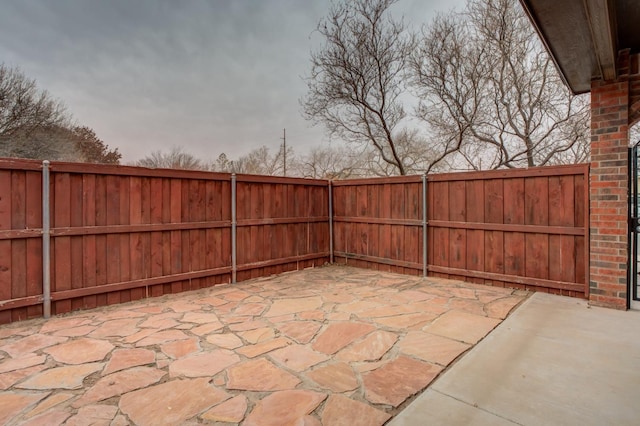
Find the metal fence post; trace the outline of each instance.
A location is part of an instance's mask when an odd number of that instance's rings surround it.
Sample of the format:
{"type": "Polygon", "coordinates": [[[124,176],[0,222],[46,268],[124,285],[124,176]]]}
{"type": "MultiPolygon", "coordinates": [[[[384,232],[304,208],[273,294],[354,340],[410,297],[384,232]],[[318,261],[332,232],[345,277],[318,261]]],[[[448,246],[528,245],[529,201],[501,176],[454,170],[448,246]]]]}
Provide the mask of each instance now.
{"type": "Polygon", "coordinates": [[[42,256],[43,290],[43,315],[46,320],[51,316],[51,299],[50,276],[50,167],[50,161],[44,160],[42,168],[42,256]]]}
{"type": "Polygon", "coordinates": [[[237,192],[237,178],[234,172],[231,177],[231,232],[232,268],[232,284],[237,282],[237,245],[236,233],[237,223],[236,214],[237,192]]]}
{"type": "Polygon", "coordinates": [[[332,181],[329,181],[328,186],[329,208],[329,235],[330,263],[333,264],[334,262],[334,236],[333,213],[333,198],[332,181]]]}
{"type": "Polygon", "coordinates": [[[422,209],[423,215],[422,219],[423,237],[423,276],[426,277],[427,275],[427,218],[427,177],[426,173],[422,175],[422,209]]]}

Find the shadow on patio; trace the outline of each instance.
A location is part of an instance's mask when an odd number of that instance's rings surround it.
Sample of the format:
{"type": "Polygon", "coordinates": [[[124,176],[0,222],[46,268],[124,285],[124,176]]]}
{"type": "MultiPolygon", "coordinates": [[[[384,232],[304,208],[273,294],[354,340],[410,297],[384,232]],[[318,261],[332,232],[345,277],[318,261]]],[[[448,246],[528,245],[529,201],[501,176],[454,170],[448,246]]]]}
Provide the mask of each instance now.
{"type": "Polygon", "coordinates": [[[33,320],[0,327],[0,423],[35,424],[134,424],[147,425],[222,422],[252,425],[319,424],[380,425],[397,414],[415,395],[427,387],[439,373],[496,327],[514,307],[528,296],[528,292],[433,278],[421,278],[333,265],[228,285],[71,314],[46,320],[33,320]]]}

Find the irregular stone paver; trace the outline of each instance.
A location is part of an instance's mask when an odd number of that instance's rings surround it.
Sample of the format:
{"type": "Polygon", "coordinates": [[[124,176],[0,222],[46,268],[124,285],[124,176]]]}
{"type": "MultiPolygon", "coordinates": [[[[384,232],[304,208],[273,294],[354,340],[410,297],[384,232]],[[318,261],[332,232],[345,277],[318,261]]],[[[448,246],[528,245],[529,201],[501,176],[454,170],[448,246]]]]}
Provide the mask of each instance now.
{"type": "Polygon", "coordinates": [[[274,351],[268,355],[277,362],[294,371],[302,372],[312,366],[329,359],[327,355],[318,353],[307,347],[309,346],[294,344],[274,351]]]}
{"type": "Polygon", "coordinates": [[[82,387],[84,378],[93,373],[102,369],[104,363],[89,363],[87,364],[67,366],[49,369],[42,372],[16,385],[16,387],[24,389],[46,390],[51,389],[78,389],[82,387]]]}
{"type": "Polygon", "coordinates": [[[45,349],[44,352],[48,353],[57,361],[66,364],[77,364],[88,363],[98,361],[102,361],[105,357],[114,347],[111,343],[102,340],[81,338],[45,349]]]}
{"type": "Polygon", "coordinates": [[[117,415],[112,421],[109,426],[129,426],[130,424],[126,417],[122,415],[117,415]]]}
{"type": "Polygon", "coordinates": [[[126,343],[133,343],[137,342],[146,337],[153,335],[157,331],[153,329],[143,329],[133,334],[126,337],[127,338],[121,339],[126,343]]]}
{"type": "Polygon", "coordinates": [[[90,405],[80,408],[75,416],[69,418],[65,423],[65,425],[70,426],[101,425],[109,425],[114,418],[118,410],[118,407],[107,405],[90,405]]]}
{"type": "Polygon", "coordinates": [[[117,372],[109,375],[102,378],[94,385],[80,398],[72,403],[73,407],[78,407],[110,398],[114,396],[118,396],[137,389],[143,388],[156,383],[166,374],[165,372],[154,368],[144,367],[137,367],[130,369],[117,372]]]}
{"type": "Polygon", "coordinates": [[[246,331],[238,332],[239,336],[246,341],[252,344],[257,344],[257,343],[272,339],[275,337],[275,331],[270,327],[265,327],[246,331]]]}
{"type": "Polygon", "coordinates": [[[378,302],[370,301],[362,301],[355,301],[348,303],[339,305],[336,309],[339,311],[351,313],[357,313],[368,310],[378,308],[382,305],[378,302]]]}
{"type": "Polygon", "coordinates": [[[240,306],[234,310],[234,314],[241,315],[256,316],[261,314],[266,310],[266,305],[261,303],[247,303],[240,306]]]}
{"type": "Polygon", "coordinates": [[[199,336],[203,336],[211,333],[218,330],[222,329],[225,325],[220,322],[216,322],[208,324],[203,324],[199,326],[195,327],[191,329],[191,332],[199,336]]]}
{"type": "Polygon", "coordinates": [[[312,346],[314,350],[328,354],[332,354],[336,352],[354,341],[376,329],[376,327],[370,324],[358,323],[342,323],[332,324],[318,336],[312,346]]]}
{"type": "Polygon", "coordinates": [[[155,362],[155,352],[147,349],[139,348],[134,348],[130,349],[118,349],[113,351],[110,359],[102,373],[104,375],[128,368],[149,364],[155,362]]]}
{"type": "Polygon", "coordinates": [[[90,333],[90,336],[95,338],[118,337],[130,336],[138,331],[136,324],[140,321],[139,318],[128,318],[126,319],[118,319],[104,322],[99,328],[90,333]]]}
{"type": "Polygon", "coordinates": [[[386,331],[378,330],[371,333],[360,341],[349,346],[336,354],[335,359],[345,361],[372,361],[380,358],[394,345],[398,338],[396,334],[386,331]]]}
{"type": "Polygon", "coordinates": [[[223,349],[207,352],[199,353],[184,357],[170,364],[169,371],[171,377],[183,376],[190,377],[199,377],[206,376],[210,377],[230,366],[240,361],[240,357],[233,352],[223,349]]]}
{"type": "Polygon", "coordinates": [[[60,410],[52,410],[37,416],[25,422],[19,423],[23,426],[40,426],[44,425],[49,426],[56,426],[64,424],[66,419],[68,419],[71,415],[71,413],[66,411],[60,410]]]}
{"type": "Polygon", "coordinates": [[[500,320],[458,311],[449,311],[438,318],[431,324],[424,327],[423,330],[430,333],[473,344],[477,343],[481,339],[486,335],[501,322],[500,320]]]}
{"type": "Polygon", "coordinates": [[[200,350],[199,343],[199,339],[195,338],[190,338],[186,340],[180,340],[172,342],[167,343],[161,346],[161,351],[171,358],[177,359],[200,350]]]}
{"type": "Polygon", "coordinates": [[[136,346],[140,347],[166,343],[173,341],[186,339],[190,338],[183,331],[177,330],[165,330],[150,335],[137,342],[136,346]]]}
{"type": "Polygon", "coordinates": [[[175,380],[125,394],[120,398],[119,405],[120,410],[127,415],[137,425],[148,425],[152,426],[184,424],[186,420],[195,416],[199,413],[229,398],[229,394],[210,385],[209,378],[200,378],[196,379],[175,380]]]}
{"type": "Polygon", "coordinates": [[[187,302],[183,300],[178,300],[176,301],[171,301],[168,306],[172,310],[177,313],[183,313],[192,311],[198,309],[198,306],[194,305],[193,303],[187,302]]]}
{"type": "Polygon", "coordinates": [[[449,364],[463,352],[470,348],[470,345],[451,339],[427,333],[415,331],[411,331],[401,340],[398,346],[401,352],[421,359],[427,361],[445,366],[449,364]]]}
{"type": "Polygon", "coordinates": [[[404,356],[400,356],[377,369],[362,375],[366,399],[373,403],[382,404],[387,404],[396,407],[404,401],[410,396],[423,389],[434,379],[441,370],[441,368],[432,364],[415,360],[404,356]]]}
{"type": "Polygon", "coordinates": [[[295,340],[299,343],[304,344],[309,343],[314,336],[315,336],[322,326],[320,323],[308,321],[293,321],[277,325],[278,330],[283,334],[295,340]]]}
{"type": "Polygon", "coordinates": [[[330,313],[325,316],[326,320],[331,321],[347,321],[351,318],[351,314],[347,312],[333,312],[335,313],[330,313]]]}
{"type": "Polygon", "coordinates": [[[484,306],[484,310],[489,317],[493,318],[504,319],[515,306],[522,301],[522,297],[511,296],[509,297],[504,297],[500,299],[492,301],[484,306]]]}
{"type": "Polygon", "coordinates": [[[313,297],[275,300],[272,304],[268,312],[263,316],[268,317],[274,317],[287,314],[296,313],[305,311],[314,310],[322,306],[323,302],[320,296],[315,296],[313,297]]]}
{"type": "Polygon", "coordinates": [[[222,295],[222,296],[225,300],[232,301],[241,301],[251,296],[251,294],[244,291],[233,291],[222,295]]]}
{"type": "MultiPolygon", "coordinates": [[[[164,314],[164,316],[160,315],[152,317],[138,325],[139,327],[146,328],[152,328],[156,330],[162,330],[172,328],[179,324],[177,321],[171,317],[167,317],[167,314],[164,314]]],[[[171,314],[172,317],[176,315],[171,314]]]]}
{"type": "Polygon", "coordinates": [[[185,322],[189,322],[193,323],[202,324],[218,323],[219,321],[218,316],[212,313],[194,312],[186,312],[180,321],[185,322]]]}
{"type": "Polygon", "coordinates": [[[132,311],[134,310],[124,309],[116,309],[109,312],[103,312],[100,316],[100,321],[105,321],[117,319],[132,318],[138,318],[144,316],[144,314],[140,312],[132,311]]]}
{"type": "Polygon", "coordinates": [[[22,411],[28,407],[38,402],[49,395],[46,393],[15,392],[5,392],[0,394],[0,414],[0,424],[8,424],[10,420],[16,416],[22,411]]]}
{"type": "Polygon", "coordinates": [[[287,322],[292,321],[296,319],[296,314],[285,314],[287,315],[282,315],[269,318],[270,322],[276,324],[274,323],[287,322]]]}
{"type": "Polygon", "coordinates": [[[252,330],[258,328],[266,327],[267,323],[261,320],[257,320],[253,321],[248,321],[240,323],[233,324],[229,326],[229,329],[233,331],[239,332],[240,331],[252,330]]]}
{"type": "Polygon", "coordinates": [[[20,356],[29,354],[38,350],[51,346],[62,343],[68,340],[67,338],[40,334],[34,334],[5,345],[0,347],[0,351],[7,352],[12,358],[16,358],[20,356]]]}
{"type": "MultiPolygon", "coordinates": [[[[47,398],[30,411],[23,417],[30,418],[38,415],[46,411],[51,408],[63,403],[74,397],[75,395],[71,393],[62,392],[51,395],[47,398]]],[[[42,424],[48,424],[46,423],[39,423],[42,424]]]]}
{"type": "Polygon", "coordinates": [[[320,310],[312,310],[314,311],[309,311],[301,312],[297,314],[297,317],[302,320],[316,320],[320,321],[324,320],[325,316],[325,315],[324,311],[320,310]]]}
{"type": "Polygon", "coordinates": [[[367,404],[353,400],[343,395],[334,394],[329,397],[322,413],[322,425],[327,426],[380,426],[390,419],[391,415],[372,407],[367,404]]]}
{"type": "Polygon", "coordinates": [[[484,311],[484,304],[483,304],[477,300],[463,299],[454,299],[449,301],[449,308],[459,311],[465,312],[476,315],[482,316],[486,316],[486,313],[484,311]]]}
{"type": "Polygon", "coordinates": [[[353,371],[349,365],[345,363],[334,363],[315,369],[312,371],[307,373],[307,376],[320,385],[322,388],[329,389],[335,392],[344,392],[354,390],[358,385],[357,379],[353,371]]]}
{"type": "Polygon", "coordinates": [[[46,356],[42,355],[28,354],[27,355],[14,359],[5,360],[0,363],[0,373],[3,373],[30,367],[37,365],[42,364],[46,361],[46,356]]]}
{"type": "Polygon", "coordinates": [[[52,333],[60,330],[73,328],[75,327],[87,325],[91,323],[91,321],[84,317],[71,317],[69,318],[52,318],[44,324],[42,326],[39,331],[41,334],[48,333],[52,333]]]}
{"type": "Polygon", "coordinates": [[[474,343],[467,342],[485,334],[529,294],[523,291],[490,287],[442,279],[403,276],[385,272],[338,266],[312,269],[230,285],[226,285],[79,312],[47,320],[37,319],[0,327],[0,394],[41,394],[43,399],[12,413],[9,424],[102,424],[110,426],[167,423],[193,425],[203,422],[242,423],[246,421],[283,423],[277,414],[261,418],[263,412],[277,412],[270,396],[289,390],[317,392],[331,396],[307,413],[295,413],[293,421],[297,426],[317,426],[323,424],[381,424],[399,409],[392,405],[426,388],[434,375],[474,343]],[[139,422],[114,408],[125,405],[139,422]],[[136,394],[150,398],[156,406],[138,400],[136,394]],[[199,397],[208,394],[214,397],[197,403],[199,397]]]}
{"type": "Polygon", "coordinates": [[[244,419],[247,408],[247,398],[242,395],[238,395],[224,402],[209,410],[200,416],[204,420],[212,422],[218,422],[239,423],[244,419]]]}
{"type": "Polygon", "coordinates": [[[41,371],[45,369],[45,365],[38,365],[18,370],[16,370],[0,374],[0,390],[5,390],[9,388],[20,381],[41,371]]]}
{"type": "Polygon", "coordinates": [[[15,323],[9,325],[5,328],[0,329],[0,339],[4,339],[8,337],[22,336],[31,335],[34,331],[33,329],[29,330],[28,328],[20,327],[15,327],[15,323]]]}
{"type": "Polygon", "coordinates": [[[243,347],[237,350],[237,352],[249,358],[253,358],[260,355],[267,353],[275,349],[281,348],[291,343],[287,338],[281,337],[272,340],[253,345],[243,347]]]}
{"type": "Polygon", "coordinates": [[[228,389],[259,391],[271,391],[293,389],[300,383],[300,379],[293,375],[279,368],[264,358],[249,361],[236,366],[230,367],[227,371],[228,380],[227,385],[228,389]]]}
{"type": "Polygon", "coordinates": [[[384,326],[402,330],[419,324],[423,324],[431,321],[439,315],[432,313],[424,312],[422,313],[418,313],[376,318],[375,322],[384,326]]]}
{"type": "Polygon", "coordinates": [[[417,302],[431,299],[435,296],[416,290],[407,290],[402,292],[398,295],[402,302],[417,302]]]}
{"type": "Polygon", "coordinates": [[[210,305],[214,307],[216,307],[230,303],[226,300],[222,299],[218,297],[206,297],[198,300],[197,299],[197,303],[201,303],[210,305]]]}
{"type": "Polygon", "coordinates": [[[82,326],[68,329],[63,329],[52,333],[53,336],[74,337],[85,336],[97,329],[97,327],[89,325],[82,326]]]}
{"type": "Polygon", "coordinates": [[[299,419],[310,413],[326,398],[326,394],[305,390],[287,390],[276,392],[260,400],[244,422],[244,426],[270,426],[295,425],[299,419]]]}
{"type": "Polygon", "coordinates": [[[206,337],[207,342],[226,349],[234,349],[242,346],[243,344],[241,340],[235,334],[231,333],[225,333],[223,334],[213,334],[206,337]]]}
{"type": "Polygon", "coordinates": [[[300,419],[296,424],[298,424],[301,426],[322,426],[322,423],[317,418],[310,415],[306,415],[300,419]]]}

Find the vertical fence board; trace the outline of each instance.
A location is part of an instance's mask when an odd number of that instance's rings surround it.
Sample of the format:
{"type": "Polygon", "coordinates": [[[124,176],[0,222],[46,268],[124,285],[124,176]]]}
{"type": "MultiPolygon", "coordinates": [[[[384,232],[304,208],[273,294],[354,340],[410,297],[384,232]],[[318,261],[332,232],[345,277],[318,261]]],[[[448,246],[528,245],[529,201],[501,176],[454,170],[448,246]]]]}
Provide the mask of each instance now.
{"type": "MultiPolygon", "coordinates": [[[[83,276],[84,278],[83,285],[84,289],[97,286],[97,240],[95,235],[88,235],[84,238],[83,245],[83,276]]],[[[83,225],[88,227],[96,225],[96,176],[93,174],[82,174],[83,185],[82,211],[83,215],[83,225]]],[[[97,295],[89,295],[84,297],[82,303],[85,308],[95,308],[97,305],[97,295]]]]}
{"type": "MultiPolygon", "coordinates": [[[[71,289],[77,289],[82,288],[85,283],[83,262],[84,260],[84,244],[82,236],[75,236],[70,238],[71,250],[71,289]]],[[[70,227],[79,227],[83,226],[83,182],[82,175],[70,175],[70,227]]],[[[71,300],[71,309],[76,310],[84,308],[83,298],[75,298],[71,300]]]]}
{"type": "MultiPolygon", "coordinates": [[[[26,227],[29,229],[37,229],[42,227],[42,174],[34,171],[28,171],[26,174],[26,227]]],[[[27,296],[36,296],[42,293],[42,240],[39,238],[31,238],[26,241],[27,258],[26,263],[27,270],[26,277],[27,296]]],[[[37,317],[42,315],[42,305],[36,305],[27,307],[27,317],[32,318],[37,317]]]]}
{"type": "MultiPolygon", "coordinates": [[[[12,278],[12,249],[12,239],[0,240],[0,300],[8,300],[12,299],[12,290],[11,286],[12,278]]],[[[11,180],[12,170],[0,170],[0,231],[12,230],[11,219],[12,208],[11,203],[11,188],[12,190],[11,180]]],[[[12,311],[0,311],[0,323],[7,323],[12,321],[12,311]]]]}
{"type": "MultiPolygon", "coordinates": [[[[11,249],[12,253],[11,258],[12,279],[11,288],[11,298],[17,298],[25,297],[27,294],[26,282],[27,278],[27,248],[25,239],[18,239],[13,242],[11,249]]],[[[17,172],[12,173],[11,186],[12,199],[11,200],[11,229],[24,229],[26,224],[26,172],[17,172]]],[[[15,309],[12,314],[13,320],[23,320],[27,318],[27,307],[15,309]]]]}
{"type": "MultiPolygon", "coordinates": [[[[52,244],[52,250],[55,254],[52,264],[53,268],[52,275],[52,291],[62,291],[71,289],[71,237],[64,236],[54,238],[52,244]]],[[[57,172],[53,174],[54,188],[53,192],[55,200],[52,221],[54,227],[70,227],[71,209],[70,178],[69,173],[63,173],[57,172]]],[[[54,303],[55,309],[51,311],[57,314],[69,312],[71,309],[71,300],[61,300],[54,303]]]]}
{"type": "Polygon", "coordinates": [[[535,177],[525,180],[525,225],[540,225],[544,226],[549,224],[549,178],[545,177],[535,177]]]}
{"type": "Polygon", "coordinates": [[[504,180],[504,202],[503,206],[504,210],[504,224],[525,224],[525,207],[524,203],[525,197],[525,178],[512,178],[504,180]]]}

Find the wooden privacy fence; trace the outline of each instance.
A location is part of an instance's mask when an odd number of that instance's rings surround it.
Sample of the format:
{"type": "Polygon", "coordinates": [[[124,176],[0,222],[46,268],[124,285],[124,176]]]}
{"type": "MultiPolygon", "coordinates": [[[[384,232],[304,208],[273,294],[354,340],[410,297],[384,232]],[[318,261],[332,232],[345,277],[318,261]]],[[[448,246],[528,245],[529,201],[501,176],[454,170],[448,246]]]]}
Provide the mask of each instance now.
{"type": "Polygon", "coordinates": [[[106,305],[248,279],[316,265],[335,260],[361,267],[418,275],[427,275],[583,297],[588,296],[588,165],[563,166],[513,170],[338,181],[316,180],[66,163],[52,163],[50,167],[30,160],[0,160],[0,323],[106,305]]]}
{"type": "Polygon", "coordinates": [[[50,296],[52,313],[56,314],[199,288],[322,264],[329,260],[329,205],[327,181],[172,170],[158,170],[130,167],[64,163],[51,163],[50,172],[40,162],[24,160],[0,160],[0,324],[48,314],[46,301],[50,296]],[[49,202],[50,226],[43,210],[43,200],[49,202]],[[50,242],[50,254],[42,256],[50,242]]]}
{"type": "Polygon", "coordinates": [[[333,182],[335,259],[357,266],[413,274],[423,274],[426,268],[428,275],[493,285],[507,286],[587,298],[589,261],[588,244],[588,165],[578,165],[512,170],[429,175],[427,179],[418,176],[333,182]]]}

